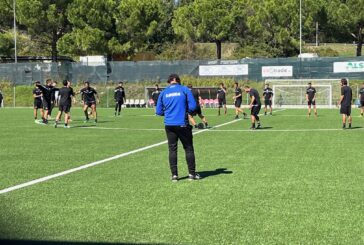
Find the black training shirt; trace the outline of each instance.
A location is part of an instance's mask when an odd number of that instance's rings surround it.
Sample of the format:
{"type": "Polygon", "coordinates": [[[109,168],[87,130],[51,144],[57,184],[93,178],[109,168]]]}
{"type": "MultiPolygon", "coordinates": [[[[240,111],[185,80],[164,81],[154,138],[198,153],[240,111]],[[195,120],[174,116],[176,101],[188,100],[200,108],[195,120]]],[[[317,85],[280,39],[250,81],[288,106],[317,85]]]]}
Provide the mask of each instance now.
{"type": "Polygon", "coordinates": [[[80,93],[81,93],[82,100],[85,101],[89,102],[90,101],[96,101],[95,94],[97,94],[97,92],[94,88],[90,87],[86,88],[81,89],[80,93]]]}
{"type": "Polygon", "coordinates": [[[226,88],[224,87],[223,89],[221,88],[220,87],[217,91],[217,98],[220,99],[225,99],[226,93],[225,94],[226,88]]]}
{"type": "MultiPolygon", "coordinates": [[[[34,88],[33,91],[33,95],[40,96],[42,93],[42,91],[38,88],[34,88]]],[[[42,97],[35,97],[34,100],[40,100],[38,101],[42,100],[42,97]]]]}
{"type": "Polygon", "coordinates": [[[270,88],[265,88],[263,91],[263,95],[265,99],[266,100],[270,100],[272,98],[273,94],[273,90],[270,88]]]}
{"type": "Polygon", "coordinates": [[[125,91],[123,87],[121,86],[119,86],[115,88],[114,93],[114,99],[117,100],[123,100],[125,97],[125,91]]]}
{"type": "Polygon", "coordinates": [[[54,89],[54,88],[55,87],[51,86],[46,85],[46,86],[39,84],[40,85],[35,85],[42,91],[43,95],[43,99],[47,101],[51,101],[52,97],[52,93],[54,89]]]}
{"type": "Polygon", "coordinates": [[[343,101],[342,99],[341,105],[346,106],[350,106],[352,102],[352,89],[348,86],[342,86],[341,91],[341,95],[344,96],[343,101]]]}
{"type": "Polygon", "coordinates": [[[260,97],[258,91],[254,89],[251,89],[249,93],[250,97],[254,96],[255,98],[255,99],[252,104],[255,105],[261,105],[260,97]]]}
{"type": "Polygon", "coordinates": [[[360,100],[360,101],[364,101],[364,88],[362,88],[359,90],[360,100]]]}
{"type": "Polygon", "coordinates": [[[316,92],[316,89],[312,87],[308,87],[310,88],[307,88],[306,94],[308,95],[308,99],[311,100],[313,100],[314,97],[316,92]]]}
{"type": "MultiPolygon", "coordinates": [[[[242,95],[242,91],[241,88],[237,87],[234,92],[235,93],[235,97],[236,96],[242,95]]],[[[242,100],[242,96],[241,96],[237,98],[235,99],[237,100],[242,100]]]]}
{"type": "Polygon", "coordinates": [[[71,96],[74,96],[74,93],[72,88],[66,87],[61,87],[63,88],[59,89],[60,102],[61,105],[71,105],[72,101],[71,100],[71,96]]]}

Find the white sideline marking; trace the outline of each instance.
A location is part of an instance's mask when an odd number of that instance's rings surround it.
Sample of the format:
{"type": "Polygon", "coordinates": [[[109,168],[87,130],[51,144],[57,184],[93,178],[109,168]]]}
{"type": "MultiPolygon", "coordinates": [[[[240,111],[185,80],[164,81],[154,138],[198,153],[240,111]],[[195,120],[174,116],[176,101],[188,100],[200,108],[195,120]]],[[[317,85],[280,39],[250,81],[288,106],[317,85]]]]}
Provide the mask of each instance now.
{"type": "Polygon", "coordinates": [[[212,130],[209,132],[304,132],[323,131],[341,131],[364,130],[364,128],[360,128],[348,129],[344,130],[340,128],[332,129],[275,129],[277,130],[271,129],[264,129],[264,126],[263,129],[252,130],[248,129],[242,130],[236,129],[238,130],[212,130]]]}
{"type": "Polygon", "coordinates": [[[92,129],[109,130],[120,130],[137,131],[165,131],[165,129],[152,129],[138,128],[140,129],[136,128],[113,128],[101,127],[93,126],[91,127],[78,127],[81,129],[92,129]]]}

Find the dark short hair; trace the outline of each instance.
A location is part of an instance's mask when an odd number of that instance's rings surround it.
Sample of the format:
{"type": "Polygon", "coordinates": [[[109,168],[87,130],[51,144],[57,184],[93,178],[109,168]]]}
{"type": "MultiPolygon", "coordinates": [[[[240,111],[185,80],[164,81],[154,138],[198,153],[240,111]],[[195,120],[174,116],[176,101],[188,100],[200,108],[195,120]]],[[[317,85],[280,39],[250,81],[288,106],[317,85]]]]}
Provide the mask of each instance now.
{"type": "Polygon", "coordinates": [[[90,82],[89,81],[85,81],[84,84],[90,85],[90,82]]]}
{"type": "Polygon", "coordinates": [[[176,80],[176,82],[180,84],[181,82],[180,77],[176,74],[171,74],[168,79],[167,82],[169,83],[173,81],[175,78],[176,80]]]}
{"type": "Polygon", "coordinates": [[[157,84],[154,85],[157,87],[159,87],[159,85],[157,84]]]}
{"type": "Polygon", "coordinates": [[[237,82],[233,83],[238,86],[240,84],[237,82]]]}
{"type": "Polygon", "coordinates": [[[119,81],[119,84],[123,84],[123,81],[119,81]]]}
{"type": "Polygon", "coordinates": [[[35,84],[40,84],[40,81],[35,81],[35,84]]]}
{"type": "Polygon", "coordinates": [[[67,86],[68,84],[68,80],[63,80],[63,82],[62,82],[64,86],[67,86]]]}
{"type": "Polygon", "coordinates": [[[193,87],[192,84],[188,84],[187,87],[192,88],[193,87]]]}
{"type": "Polygon", "coordinates": [[[343,78],[342,77],[341,82],[343,85],[347,85],[348,83],[347,79],[343,78]]]}
{"type": "Polygon", "coordinates": [[[309,81],[308,85],[312,85],[311,81],[310,83],[309,81]]]}
{"type": "Polygon", "coordinates": [[[245,85],[244,88],[248,88],[247,89],[251,87],[247,85],[245,85]]]}
{"type": "Polygon", "coordinates": [[[221,83],[218,85],[223,86],[224,86],[224,83],[221,83]]]}

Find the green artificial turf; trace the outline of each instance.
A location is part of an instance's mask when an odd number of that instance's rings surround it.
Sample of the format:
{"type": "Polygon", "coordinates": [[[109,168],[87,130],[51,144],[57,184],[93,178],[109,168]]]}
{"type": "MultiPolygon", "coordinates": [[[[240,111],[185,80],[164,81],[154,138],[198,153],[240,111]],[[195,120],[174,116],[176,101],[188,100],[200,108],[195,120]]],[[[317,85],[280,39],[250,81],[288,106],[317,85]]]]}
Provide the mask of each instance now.
{"type": "MultiPolygon", "coordinates": [[[[353,110],[354,120],[352,130],[341,130],[341,120],[337,110],[319,110],[319,117],[307,119],[305,110],[286,110],[275,112],[273,116],[261,116],[264,129],[253,131],[246,130],[250,127],[249,120],[239,120],[221,127],[211,129],[194,135],[195,150],[198,170],[204,178],[193,183],[184,178],[177,183],[171,183],[166,144],[38,184],[0,195],[0,238],[35,241],[63,241],[163,244],[364,244],[364,166],[363,153],[364,119],[359,117],[359,110],[353,110]]],[[[99,122],[94,129],[94,123],[84,124],[81,109],[75,107],[72,111],[72,129],[56,128],[35,124],[32,118],[32,109],[0,109],[0,190],[5,188],[146,146],[165,141],[162,118],[154,116],[152,109],[126,109],[121,117],[114,117],[111,109],[99,109],[99,122]]],[[[218,117],[216,110],[209,109],[204,111],[212,127],[233,120],[233,111],[229,110],[229,115],[218,117]]],[[[179,158],[180,178],[187,175],[183,149],[180,145],[179,158]]]]}

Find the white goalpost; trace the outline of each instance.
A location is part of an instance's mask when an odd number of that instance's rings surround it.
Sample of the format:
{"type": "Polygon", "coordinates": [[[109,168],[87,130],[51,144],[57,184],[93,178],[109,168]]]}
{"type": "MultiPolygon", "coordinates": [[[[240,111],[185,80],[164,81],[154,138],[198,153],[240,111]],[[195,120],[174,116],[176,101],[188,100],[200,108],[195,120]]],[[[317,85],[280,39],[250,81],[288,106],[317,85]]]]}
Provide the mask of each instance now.
{"type": "Polygon", "coordinates": [[[272,106],[276,108],[280,107],[283,108],[307,108],[306,91],[308,87],[308,83],[311,83],[316,90],[316,104],[317,108],[334,108],[336,104],[335,102],[339,99],[340,95],[340,90],[341,88],[340,83],[341,79],[268,79],[264,82],[270,85],[273,90],[272,106]]]}

